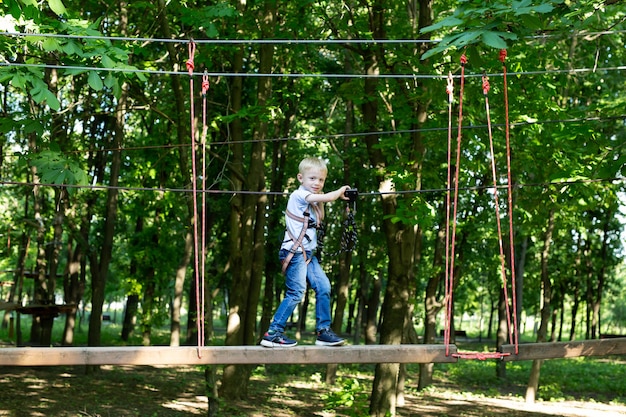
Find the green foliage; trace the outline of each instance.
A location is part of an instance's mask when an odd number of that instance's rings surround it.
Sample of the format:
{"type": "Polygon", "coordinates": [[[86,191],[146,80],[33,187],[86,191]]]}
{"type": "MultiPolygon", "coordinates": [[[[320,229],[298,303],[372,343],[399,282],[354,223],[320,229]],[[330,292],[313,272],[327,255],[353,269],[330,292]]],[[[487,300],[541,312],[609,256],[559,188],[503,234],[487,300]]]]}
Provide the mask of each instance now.
{"type": "Polygon", "coordinates": [[[340,387],[327,394],[323,394],[322,397],[326,406],[325,410],[329,411],[331,410],[347,408],[346,415],[357,417],[367,414],[369,394],[366,390],[366,387],[361,384],[357,378],[338,378],[337,383],[340,387]]]}
{"type": "MultiPolygon", "coordinates": [[[[69,158],[64,154],[59,151],[45,150],[33,155],[30,159],[31,164],[36,168],[41,181],[46,184],[50,184],[84,186],[89,184],[89,177],[76,161],[69,158]]],[[[69,187],[67,192],[72,192],[78,188],[69,187]]]]}
{"type": "Polygon", "coordinates": [[[421,33],[429,33],[443,30],[446,34],[438,45],[424,53],[421,58],[424,59],[443,52],[451,48],[458,50],[479,43],[495,49],[507,49],[507,41],[514,41],[527,34],[531,31],[542,29],[543,25],[539,17],[551,13],[556,5],[560,4],[563,0],[550,0],[536,5],[530,0],[493,2],[488,4],[478,1],[465,0],[461,1],[453,13],[434,24],[421,29],[421,33]]]}

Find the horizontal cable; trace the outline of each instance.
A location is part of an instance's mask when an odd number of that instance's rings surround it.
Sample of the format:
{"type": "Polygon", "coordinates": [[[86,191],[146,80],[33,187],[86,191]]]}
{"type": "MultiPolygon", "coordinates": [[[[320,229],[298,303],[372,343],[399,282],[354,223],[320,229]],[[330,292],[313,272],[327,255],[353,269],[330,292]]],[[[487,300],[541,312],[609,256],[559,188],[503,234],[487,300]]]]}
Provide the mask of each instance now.
{"type": "MultiPolygon", "coordinates": [[[[193,72],[192,76],[227,77],[273,77],[304,78],[353,78],[362,79],[366,78],[419,79],[447,79],[448,75],[432,74],[363,74],[355,73],[351,74],[315,73],[243,73],[221,72],[193,72]]],[[[189,72],[179,71],[153,70],[149,70],[122,68],[95,67],[79,66],[72,66],[49,64],[30,64],[22,63],[0,62],[0,67],[16,67],[81,71],[100,71],[120,73],[132,73],[162,75],[174,75],[189,76],[189,72]]],[[[594,68],[560,69],[514,72],[507,72],[507,76],[535,75],[552,74],[570,74],[606,71],[621,71],[626,70],[626,66],[621,66],[594,68]]],[[[504,76],[502,72],[495,73],[486,73],[464,74],[465,78],[471,78],[487,76],[492,77],[504,76]]],[[[453,78],[460,78],[460,75],[452,75],[453,78]]]]}
{"type": "MultiPolygon", "coordinates": [[[[176,39],[114,36],[98,35],[77,35],[45,33],[7,32],[0,32],[0,35],[18,37],[40,37],[85,40],[97,40],[151,43],[166,43],[187,44],[192,41],[197,44],[208,44],[219,45],[228,44],[285,44],[289,45],[300,44],[412,44],[435,43],[441,42],[442,39],[176,39]]],[[[566,37],[576,37],[599,36],[625,33],[626,30],[608,30],[606,31],[568,33],[566,37]]],[[[528,39],[564,38],[559,34],[543,34],[524,37],[528,39]]]]}
{"type": "MultiPolygon", "coordinates": [[[[424,128],[390,131],[382,131],[351,133],[344,133],[298,137],[288,137],[257,139],[250,139],[234,141],[219,141],[207,142],[208,146],[240,144],[248,144],[253,143],[313,140],[355,138],[370,136],[402,135],[416,133],[438,132],[447,131],[448,127],[434,127],[432,128],[424,128]]],[[[606,122],[626,119],[626,114],[608,117],[593,117],[536,121],[519,122],[510,124],[510,128],[536,125],[551,124],[561,124],[596,122],[606,122]]],[[[135,146],[112,148],[95,149],[80,151],[67,150],[63,153],[69,154],[94,153],[101,153],[119,151],[126,152],[131,151],[154,150],[166,150],[192,147],[190,143],[182,144],[151,145],[143,146],[135,146]]],[[[466,125],[462,126],[462,130],[484,129],[488,127],[485,123],[478,125],[466,125]]],[[[4,158],[19,158],[20,155],[13,153],[3,155],[4,158]]],[[[504,128],[506,124],[491,124],[495,128],[504,128]]]]}
{"type": "MultiPolygon", "coordinates": [[[[283,142],[308,140],[358,138],[368,136],[406,135],[413,133],[440,132],[448,131],[448,127],[426,127],[419,129],[391,130],[376,132],[340,133],[324,135],[306,136],[298,137],[292,136],[277,138],[255,139],[247,139],[235,141],[229,140],[222,141],[206,142],[210,146],[270,142],[283,142]]],[[[566,124],[573,123],[602,122],[607,122],[626,119],[626,114],[609,117],[584,117],[572,119],[540,120],[529,122],[523,122],[511,123],[509,126],[513,128],[518,127],[562,123],[566,124]]],[[[133,151],[152,150],[169,149],[188,148],[192,145],[189,143],[181,144],[138,146],[132,146],[116,148],[92,149],[83,152],[96,152],[133,151]]],[[[488,127],[485,123],[478,125],[465,125],[461,127],[462,130],[485,129],[488,127]]],[[[493,123],[491,126],[495,128],[503,128],[507,125],[503,123],[493,123]]],[[[6,158],[13,157],[19,157],[19,155],[11,154],[3,156],[6,158]]],[[[70,150],[65,153],[81,153],[84,151],[72,151],[70,150]]]]}
{"type": "MultiPolygon", "coordinates": [[[[0,181],[0,185],[13,186],[42,187],[100,190],[139,191],[165,193],[193,193],[193,189],[177,188],[155,187],[140,187],[96,185],[60,184],[10,181],[0,181]]],[[[588,179],[561,181],[555,181],[540,183],[516,184],[512,187],[518,189],[525,188],[546,188],[550,186],[576,185],[585,184],[616,182],[622,183],[626,181],[626,177],[614,177],[612,178],[588,179]]],[[[443,193],[453,190],[448,188],[434,188],[430,189],[412,190],[381,191],[359,192],[359,197],[374,197],[386,195],[424,194],[433,193],[443,193]]],[[[288,196],[291,192],[267,191],[235,190],[222,190],[208,189],[210,190],[196,191],[199,195],[203,193],[217,195],[267,195],[288,196]]],[[[474,191],[496,189],[509,189],[507,184],[495,186],[491,185],[463,187],[457,188],[462,191],[474,191]]]]}

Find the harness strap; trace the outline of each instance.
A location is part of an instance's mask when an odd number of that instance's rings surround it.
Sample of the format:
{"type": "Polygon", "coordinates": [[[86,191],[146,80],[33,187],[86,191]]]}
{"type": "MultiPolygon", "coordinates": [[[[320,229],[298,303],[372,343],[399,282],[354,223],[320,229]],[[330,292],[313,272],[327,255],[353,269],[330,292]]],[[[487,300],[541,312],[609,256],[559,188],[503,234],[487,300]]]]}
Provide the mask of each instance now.
{"type": "MultiPolygon", "coordinates": [[[[300,247],[305,261],[307,265],[311,259],[307,259],[306,251],[303,244],[303,240],[306,235],[306,232],[308,228],[310,217],[310,213],[308,209],[303,213],[303,217],[299,217],[287,210],[284,212],[287,216],[296,221],[304,223],[297,240],[292,234],[287,227],[287,233],[292,241],[294,242],[287,255],[282,262],[282,273],[284,274],[292,258],[300,247]]],[[[309,204],[309,208],[313,208],[316,214],[318,223],[319,221],[320,223],[323,216],[323,211],[316,205],[309,204]]]]}

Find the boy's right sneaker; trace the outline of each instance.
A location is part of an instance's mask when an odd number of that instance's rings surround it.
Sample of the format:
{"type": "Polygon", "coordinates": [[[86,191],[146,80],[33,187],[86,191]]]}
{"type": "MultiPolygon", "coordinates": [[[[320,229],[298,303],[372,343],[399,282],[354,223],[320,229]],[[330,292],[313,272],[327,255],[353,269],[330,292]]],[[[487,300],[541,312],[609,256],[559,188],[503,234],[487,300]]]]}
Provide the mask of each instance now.
{"type": "Polygon", "coordinates": [[[287,338],[283,334],[279,332],[270,330],[271,331],[266,332],[262,339],[260,343],[261,346],[273,348],[275,347],[280,348],[288,348],[293,347],[297,345],[297,341],[287,338]]]}
{"type": "Polygon", "coordinates": [[[330,329],[321,329],[317,334],[317,339],[315,344],[321,346],[340,346],[345,343],[345,339],[338,336],[330,329]]]}

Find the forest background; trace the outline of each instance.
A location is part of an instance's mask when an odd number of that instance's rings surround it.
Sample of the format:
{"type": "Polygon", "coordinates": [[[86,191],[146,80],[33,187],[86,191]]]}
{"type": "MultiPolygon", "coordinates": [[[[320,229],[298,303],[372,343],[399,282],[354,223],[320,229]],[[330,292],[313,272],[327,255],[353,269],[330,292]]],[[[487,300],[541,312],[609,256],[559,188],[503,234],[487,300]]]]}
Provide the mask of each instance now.
{"type": "MultiPolygon", "coordinates": [[[[283,282],[276,256],[284,231],[283,212],[301,157],[315,155],[329,161],[328,191],[346,183],[360,190],[355,213],[359,241],[354,251],[328,256],[340,248],[346,204],[328,204],[325,266],[333,282],[334,329],[363,344],[433,343],[442,328],[446,275],[453,276],[454,300],[451,325],[506,344],[508,306],[502,289],[501,259],[515,276],[516,319],[522,332],[537,341],[597,338],[606,333],[622,333],[626,318],[623,219],[625,149],[624,8],[620,1],[444,1],[312,2],[308,1],[124,2],[2,0],[0,21],[1,171],[3,301],[8,304],[2,326],[8,325],[15,306],[34,314],[27,343],[72,345],[78,319],[88,318],[88,346],[100,346],[104,308],[114,302],[124,303],[122,340],[139,331],[146,346],[155,327],[169,325],[171,345],[190,344],[212,340],[215,319],[226,328],[226,345],[255,345],[280,298],[283,282]],[[447,219],[452,207],[456,214],[454,270],[448,271],[447,219]],[[65,313],[63,340],[51,340],[53,316],[45,312],[65,313]],[[457,204],[448,204],[450,171],[459,167],[457,204]],[[494,197],[497,188],[504,236],[498,234],[494,197]],[[453,74],[452,101],[448,94],[448,74],[453,74]],[[459,97],[461,73],[465,73],[463,95],[459,97]]],[[[399,364],[377,365],[370,412],[382,415],[395,407],[395,388],[402,384],[399,364]]],[[[244,398],[250,369],[227,365],[220,384],[222,397],[244,398]]],[[[307,297],[294,319],[300,332],[310,326],[307,297]]],[[[419,386],[429,385],[432,365],[422,366],[419,386]]]]}

